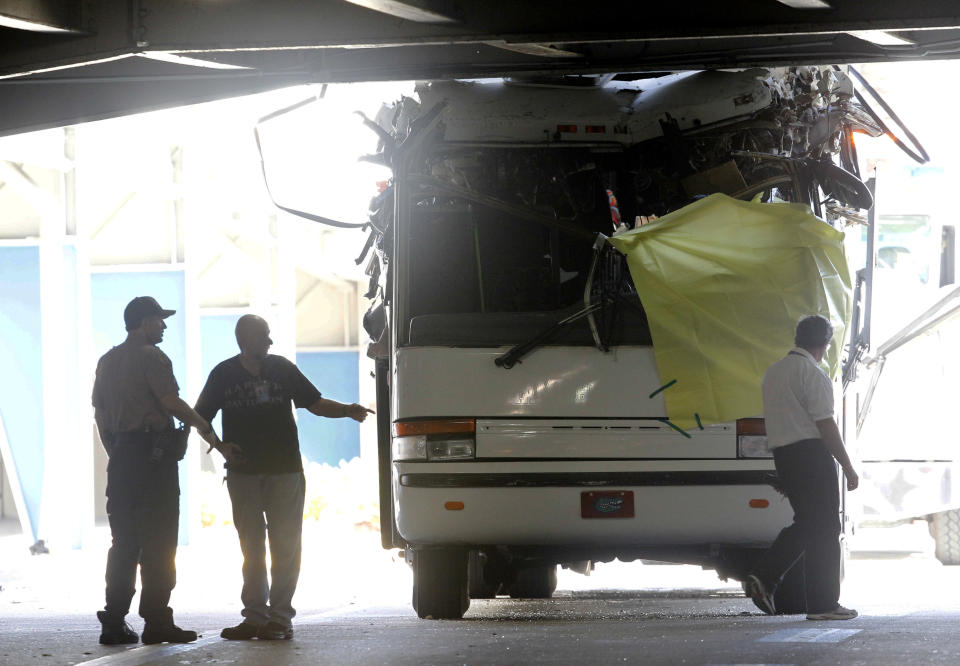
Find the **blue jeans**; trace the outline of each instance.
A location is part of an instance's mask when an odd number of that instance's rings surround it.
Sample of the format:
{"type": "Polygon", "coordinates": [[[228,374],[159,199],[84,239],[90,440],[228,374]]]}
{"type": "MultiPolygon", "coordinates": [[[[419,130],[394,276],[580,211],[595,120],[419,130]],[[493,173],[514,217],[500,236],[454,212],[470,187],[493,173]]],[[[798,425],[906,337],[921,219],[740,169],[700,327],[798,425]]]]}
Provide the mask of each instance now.
{"type": "Polygon", "coordinates": [[[305,480],[302,472],[277,474],[250,474],[227,472],[227,484],[232,504],[233,518],[238,534],[244,561],[242,569],[243,583],[241,598],[244,607],[241,615],[248,622],[259,626],[271,621],[289,628],[295,613],[292,602],[300,571],[305,480]],[[268,536],[271,558],[270,580],[268,581],[266,566],[266,540],[268,536]]]}

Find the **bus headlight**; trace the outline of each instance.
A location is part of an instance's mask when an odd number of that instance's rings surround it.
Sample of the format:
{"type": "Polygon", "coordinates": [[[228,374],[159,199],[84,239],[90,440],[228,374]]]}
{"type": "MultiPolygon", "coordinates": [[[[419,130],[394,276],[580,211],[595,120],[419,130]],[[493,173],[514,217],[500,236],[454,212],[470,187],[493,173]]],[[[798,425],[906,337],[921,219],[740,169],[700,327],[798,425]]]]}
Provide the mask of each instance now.
{"type": "Polygon", "coordinates": [[[392,460],[396,461],[423,460],[427,460],[427,439],[426,435],[416,435],[414,436],[394,437],[392,443],[392,460]]]}
{"type": "Polygon", "coordinates": [[[738,437],[738,449],[737,453],[739,458],[771,458],[772,456],[767,444],[767,437],[764,435],[742,435],[738,437]]]}
{"type": "Polygon", "coordinates": [[[439,461],[473,459],[475,456],[475,442],[473,438],[437,439],[431,438],[427,440],[427,459],[439,461]]]}

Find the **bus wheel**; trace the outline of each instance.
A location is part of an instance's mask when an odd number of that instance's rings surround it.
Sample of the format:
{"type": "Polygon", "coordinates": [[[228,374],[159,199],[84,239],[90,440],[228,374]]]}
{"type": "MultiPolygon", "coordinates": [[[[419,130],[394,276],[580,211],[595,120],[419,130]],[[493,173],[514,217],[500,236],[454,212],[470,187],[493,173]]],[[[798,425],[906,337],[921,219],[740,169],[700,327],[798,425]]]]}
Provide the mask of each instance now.
{"type": "Polygon", "coordinates": [[[461,619],[469,606],[467,558],[467,551],[459,548],[439,548],[413,551],[413,566],[414,578],[412,604],[419,617],[425,619],[461,619]]]}
{"type": "Polygon", "coordinates": [[[943,565],[960,565],[960,511],[956,509],[933,514],[929,521],[930,532],[935,541],[935,556],[943,565]]]}
{"type": "Polygon", "coordinates": [[[494,574],[488,553],[478,550],[470,550],[468,559],[469,598],[474,599],[490,599],[495,598],[501,584],[494,574]]]}
{"type": "Polygon", "coordinates": [[[557,564],[551,564],[518,569],[514,580],[508,588],[508,592],[511,598],[546,599],[551,598],[557,586],[557,564]]]}

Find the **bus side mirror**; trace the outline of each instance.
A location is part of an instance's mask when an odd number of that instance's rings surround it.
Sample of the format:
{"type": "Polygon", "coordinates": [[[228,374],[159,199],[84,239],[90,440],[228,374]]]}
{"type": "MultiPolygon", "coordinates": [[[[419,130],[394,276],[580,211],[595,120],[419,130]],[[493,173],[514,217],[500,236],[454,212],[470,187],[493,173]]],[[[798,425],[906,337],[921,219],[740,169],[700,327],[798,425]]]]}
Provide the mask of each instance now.
{"type": "Polygon", "coordinates": [[[941,287],[955,283],[956,256],[956,230],[955,226],[949,225],[942,226],[941,241],[940,264],[940,277],[939,286],[941,287]]]}

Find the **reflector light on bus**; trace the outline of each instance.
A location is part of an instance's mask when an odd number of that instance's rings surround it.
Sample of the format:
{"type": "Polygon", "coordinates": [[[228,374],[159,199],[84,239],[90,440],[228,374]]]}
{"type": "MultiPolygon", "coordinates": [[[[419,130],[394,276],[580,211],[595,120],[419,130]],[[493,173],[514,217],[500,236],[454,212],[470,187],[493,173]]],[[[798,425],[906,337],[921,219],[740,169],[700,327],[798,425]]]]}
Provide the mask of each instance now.
{"type": "Polygon", "coordinates": [[[573,124],[558,124],[557,127],[557,133],[577,133],[577,125],[573,124]]]}
{"type": "Polygon", "coordinates": [[[767,508],[769,505],[769,500],[763,499],[751,499],[749,502],[749,506],[752,508],[767,508]]]}
{"type": "Polygon", "coordinates": [[[453,420],[438,420],[398,422],[393,425],[393,436],[406,436],[459,433],[476,433],[476,419],[455,419],[453,420]]]}
{"type": "Polygon", "coordinates": [[[766,435],[765,424],[764,420],[761,418],[745,418],[736,420],[737,435],[755,435],[764,436],[766,435]]]}
{"type": "Polygon", "coordinates": [[[465,507],[464,503],[460,501],[448,501],[444,503],[445,510],[455,511],[459,511],[464,509],[465,507]]]}
{"type": "Polygon", "coordinates": [[[591,134],[592,133],[606,133],[606,125],[585,125],[585,133],[591,134]]]}

